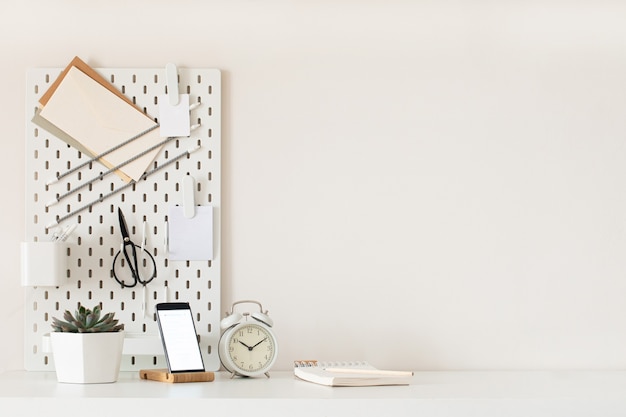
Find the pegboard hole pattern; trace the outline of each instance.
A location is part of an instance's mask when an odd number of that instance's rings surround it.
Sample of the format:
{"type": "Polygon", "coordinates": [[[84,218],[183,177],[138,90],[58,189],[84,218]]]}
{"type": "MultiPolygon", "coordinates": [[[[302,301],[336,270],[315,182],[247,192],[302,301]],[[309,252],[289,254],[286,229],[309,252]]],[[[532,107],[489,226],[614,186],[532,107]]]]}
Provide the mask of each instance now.
{"type": "MultiPolygon", "coordinates": [[[[32,122],[41,95],[45,93],[62,69],[30,69],[27,74],[26,169],[26,241],[48,241],[56,227],[46,228],[54,221],[94,201],[99,201],[59,224],[59,228],[75,222],[78,226],[68,241],[66,283],[59,287],[25,287],[25,369],[30,370],[53,370],[53,354],[42,350],[42,339],[50,330],[51,317],[61,317],[66,309],[73,311],[80,304],[90,307],[99,304],[106,311],[114,311],[127,332],[158,337],[154,305],[163,301],[186,301],[191,305],[207,370],[216,370],[220,367],[216,348],[219,337],[220,301],[220,236],[221,78],[219,70],[179,68],[179,91],[190,95],[190,102],[201,103],[191,114],[192,124],[201,124],[188,138],[177,138],[167,143],[147,169],[152,171],[197,145],[200,149],[181,158],[132,185],[118,191],[125,183],[114,173],[104,176],[48,207],[47,203],[109,170],[98,162],[94,162],[52,184],[47,184],[49,180],[91,159],[32,122]],[[182,202],[180,187],[184,175],[192,175],[196,181],[195,198],[196,205],[212,205],[214,212],[214,258],[209,261],[169,261],[165,247],[166,229],[170,207],[182,202]],[[124,289],[112,278],[111,265],[121,241],[117,212],[118,206],[124,212],[131,237],[138,244],[141,239],[143,221],[147,224],[146,248],[155,259],[157,267],[157,277],[144,288],[140,285],[124,289]],[[116,192],[100,202],[100,196],[116,192]]],[[[96,69],[148,116],[158,123],[158,96],[167,92],[165,69],[96,69]]],[[[122,370],[136,370],[146,367],[166,367],[164,356],[137,353],[123,356],[122,370]]]]}

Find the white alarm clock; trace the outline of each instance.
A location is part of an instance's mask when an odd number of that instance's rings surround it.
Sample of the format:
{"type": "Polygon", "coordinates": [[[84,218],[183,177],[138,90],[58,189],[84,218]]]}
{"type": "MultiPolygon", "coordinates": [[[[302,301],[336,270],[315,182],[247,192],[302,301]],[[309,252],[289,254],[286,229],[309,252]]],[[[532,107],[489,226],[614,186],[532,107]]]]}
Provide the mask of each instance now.
{"type": "Polygon", "coordinates": [[[278,343],[272,329],[273,320],[267,315],[267,311],[263,312],[262,306],[259,302],[251,300],[242,300],[233,303],[230,313],[226,313],[226,317],[221,321],[220,326],[224,331],[219,342],[218,351],[221,362],[225,369],[232,373],[231,378],[237,375],[249,377],[259,376],[264,374],[269,378],[269,371],[275,362],[278,354],[278,343]],[[253,303],[259,306],[260,311],[251,313],[246,312],[242,314],[234,312],[234,306],[245,303],[253,303]]]}

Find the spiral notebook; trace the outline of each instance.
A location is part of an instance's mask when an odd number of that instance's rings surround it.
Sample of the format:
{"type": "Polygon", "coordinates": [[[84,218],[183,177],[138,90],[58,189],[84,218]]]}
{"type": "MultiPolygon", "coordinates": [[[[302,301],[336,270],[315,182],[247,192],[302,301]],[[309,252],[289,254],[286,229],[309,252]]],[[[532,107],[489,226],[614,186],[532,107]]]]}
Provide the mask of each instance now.
{"type": "Polygon", "coordinates": [[[294,375],[298,378],[302,380],[318,384],[330,386],[345,386],[343,387],[394,385],[409,385],[414,372],[406,371],[380,370],[372,366],[367,362],[363,361],[335,362],[323,362],[315,360],[300,360],[294,362],[294,375]]]}

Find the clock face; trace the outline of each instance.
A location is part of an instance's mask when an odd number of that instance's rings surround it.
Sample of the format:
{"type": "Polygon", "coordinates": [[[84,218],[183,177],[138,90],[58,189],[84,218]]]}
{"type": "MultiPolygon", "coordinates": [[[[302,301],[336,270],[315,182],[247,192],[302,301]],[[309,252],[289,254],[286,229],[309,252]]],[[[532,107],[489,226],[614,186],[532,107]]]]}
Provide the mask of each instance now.
{"type": "Polygon", "coordinates": [[[264,373],[269,370],[276,357],[276,347],[275,340],[271,332],[261,325],[252,323],[245,323],[235,327],[227,340],[226,353],[238,372],[244,375],[252,375],[264,373]]]}

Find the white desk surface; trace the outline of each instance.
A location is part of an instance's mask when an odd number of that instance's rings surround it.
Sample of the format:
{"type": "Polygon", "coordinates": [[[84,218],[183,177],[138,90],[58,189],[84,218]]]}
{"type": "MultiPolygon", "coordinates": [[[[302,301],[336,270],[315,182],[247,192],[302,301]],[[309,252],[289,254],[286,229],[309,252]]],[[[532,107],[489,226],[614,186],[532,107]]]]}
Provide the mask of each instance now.
{"type": "Polygon", "coordinates": [[[433,416],[565,416],[569,417],[584,416],[604,417],[611,416],[626,417],[626,371],[588,371],[520,372],[499,371],[487,372],[416,372],[411,386],[361,387],[328,387],[297,380],[291,372],[273,372],[270,378],[230,378],[229,374],[218,372],[214,382],[174,384],[141,380],[137,372],[121,373],[118,382],[110,384],[59,384],[53,372],[10,371],[0,374],[0,410],[12,410],[11,416],[64,416],[85,413],[92,416],[130,415],[136,413],[148,416],[169,416],[192,412],[223,413],[233,416],[242,416],[250,412],[257,416],[330,416],[349,415],[372,416],[390,415],[433,416]]]}

